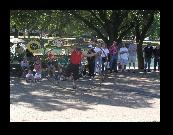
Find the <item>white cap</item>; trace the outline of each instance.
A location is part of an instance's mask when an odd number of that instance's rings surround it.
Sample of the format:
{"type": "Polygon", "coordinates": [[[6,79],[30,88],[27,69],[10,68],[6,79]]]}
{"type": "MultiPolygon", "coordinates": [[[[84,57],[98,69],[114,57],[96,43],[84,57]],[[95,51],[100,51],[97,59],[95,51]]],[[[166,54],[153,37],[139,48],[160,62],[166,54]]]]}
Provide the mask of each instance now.
{"type": "Polygon", "coordinates": [[[92,48],[92,45],[87,46],[90,48],[92,48]]]}

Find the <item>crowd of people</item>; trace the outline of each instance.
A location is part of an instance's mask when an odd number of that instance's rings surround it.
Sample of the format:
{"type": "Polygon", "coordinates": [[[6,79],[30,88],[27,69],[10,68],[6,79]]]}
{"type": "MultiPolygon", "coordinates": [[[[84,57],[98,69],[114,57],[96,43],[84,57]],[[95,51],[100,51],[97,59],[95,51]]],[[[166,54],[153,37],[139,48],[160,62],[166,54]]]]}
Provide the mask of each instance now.
{"type": "MultiPolygon", "coordinates": [[[[53,58],[48,58],[48,61],[46,62],[47,70],[47,76],[45,77],[50,77],[50,71],[52,71],[54,77],[57,72],[60,75],[62,80],[65,80],[72,75],[73,75],[73,88],[76,89],[76,83],[79,78],[79,71],[81,63],[84,57],[87,58],[87,63],[88,75],[90,79],[94,78],[97,75],[102,75],[103,77],[103,73],[109,66],[109,69],[110,73],[115,72],[115,73],[122,72],[131,72],[131,66],[133,66],[132,72],[135,73],[136,68],[137,52],[137,46],[134,42],[134,40],[132,40],[130,44],[126,47],[125,43],[122,43],[119,48],[116,41],[113,41],[112,45],[108,48],[105,43],[101,42],[93,44],[89,44],[87,52],[85,52],[79,47],[73,47],[63,46],[71,53],[69,61],[66,60],[63,55],[56,60],[55,62],[53,58]]],[[[151,59],[154,58],[154,70],[152,71],[156,71],[156,66],[160,74],[160,46],[158,43],[155,48],[150,44],[152,43],[148,43],[146,47],[143,48],[144,66],[144,72],[151,72],[150,66],[151,64],[151,59]]],[[[26,67],[28,68],[28,72],[25,76],[26,80],[26,82],[31,81],[40,81],[42,77],[41,75],[42,73],[42,64],[39,57],[36,57],[34,64],[33,62],[35,74],[35,76],[29,66],[29,61],[27,61],[27,56],[25,56],[21,62],[21,69],[24,71],[26,67]]],[[[83,73],[86,72],[87,71],[83,71],[83,73]]],[[[86,70],[86,68],[83,69],[86,70]]]]}

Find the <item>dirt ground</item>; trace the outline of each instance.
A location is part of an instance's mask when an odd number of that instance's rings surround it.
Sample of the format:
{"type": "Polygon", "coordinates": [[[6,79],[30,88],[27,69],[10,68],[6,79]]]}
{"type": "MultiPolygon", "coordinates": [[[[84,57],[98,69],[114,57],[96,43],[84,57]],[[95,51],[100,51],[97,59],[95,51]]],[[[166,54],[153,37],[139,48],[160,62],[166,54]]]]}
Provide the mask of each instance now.
{"type": "MultiPolygon", "coordinates": [[[[97,77],[93,80],[91,80],[87,77],[80,78],[77,86],[81,87],[91,87],[96,86],[92,90],[84,91],[78,90],[72,91],[69,89],[63,89],[59,87],[54,85],[49,81],[45,78],[43,78],[42,82],[32,83],[27,83],[23,80],[17,77],[11,76],[10,79],[10,122],[160,122],[160,75],[156,72],[145,73],[138,69],[135,74],[131,72],[112,74],[108,73],[106,78],[104,82],[100,84],[101,78],[97,77]]],[[[65,81],[60,84],[66,87],[70,87],[71,83],[70,81],[65,81]]]]}

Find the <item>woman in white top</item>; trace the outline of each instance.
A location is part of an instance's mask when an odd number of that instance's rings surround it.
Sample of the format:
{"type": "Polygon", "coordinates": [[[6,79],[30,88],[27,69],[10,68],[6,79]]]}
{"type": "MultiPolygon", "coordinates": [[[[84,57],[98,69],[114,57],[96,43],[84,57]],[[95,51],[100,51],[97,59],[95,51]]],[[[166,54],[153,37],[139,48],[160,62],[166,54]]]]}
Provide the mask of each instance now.
{"type": "MultiPolygon", "coordinates": [[[[102,62],[102,74],[105,69],[106,71],[105,67],[105,62],[107,62],[108,56],[109,51],[106,47],[105,43],[102,43],[101,49],[102,53],[101,52],[102,62]]],[[[106,63],[106,65],[107,64],[109,63],[106,63]]],[[[106,66],[106,68],[107,68],[107,67],[106,66]]]]}
{"type": "Polygon", "coordinates": [[[128,54],[127,56],[128,50],[125,45],[126,44],[122,43],[122,48],[121,46],[119,53],[120,51],[120,65],[122,68],[120,70],[121,73],[123,69],[125,73],[126,71],[126,65],[128,58],[128,54]]]}
{"type": "Polygon", "coordinates": [[[94,74],[99,73],[97,74],[101,75],[101,67],[102,61],[101,52],[102,54],[101,47],[101,43],[97,43],[95,49],[93,50],[97,53],[99,53],[95,58],[95,65],[94,74]]]}

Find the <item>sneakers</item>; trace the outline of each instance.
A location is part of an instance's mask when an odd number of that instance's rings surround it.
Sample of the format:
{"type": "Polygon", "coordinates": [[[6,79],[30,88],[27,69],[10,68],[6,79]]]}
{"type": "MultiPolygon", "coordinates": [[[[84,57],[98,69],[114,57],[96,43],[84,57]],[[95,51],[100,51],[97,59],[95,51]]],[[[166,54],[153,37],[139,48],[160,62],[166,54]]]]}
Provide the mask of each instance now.
{"type": "Polygon", "coordinates": [[[46,77],[50,77],[49,73],[46,77]]]}
{"type": "Polygon", "coordinates": [[[94,79],[93,75],[92,77],[91,75],[89,79],[94,79]]]}
{"type": "Polygon", "coordinates": [[[73,85],[73,89],[76,89],[76,85],[74,83],[73,85]]]}

